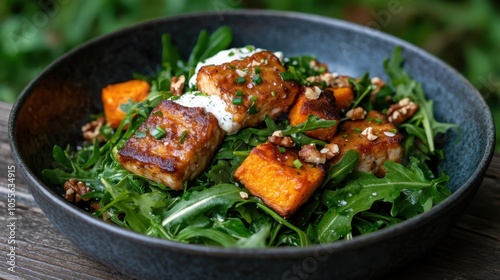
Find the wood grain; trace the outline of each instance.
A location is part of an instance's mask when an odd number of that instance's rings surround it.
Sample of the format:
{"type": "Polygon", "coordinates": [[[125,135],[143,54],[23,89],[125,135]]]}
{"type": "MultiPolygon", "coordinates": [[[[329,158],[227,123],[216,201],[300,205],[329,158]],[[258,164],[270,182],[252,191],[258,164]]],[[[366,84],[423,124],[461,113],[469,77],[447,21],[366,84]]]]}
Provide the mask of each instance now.
{"type": "MultiPolygon", "coordinates": [[[[6,210],[7,206],[7,167],[14,164],[8,143],[7,122],[11,106],[0,102],[0,208],[5,209],[0,216],[1,229],[0,234],[0,261],[2,265],[0,272],[0,278],[5,279],[131,279],[88,257],[77,247],[60,234],[56,230],[36,205],[20,173],[16,172],[16,245],[16,265],[15,272],[7,271],[7,264],[9,248],[6,210]]],[[[412,263],[398,268],[383,278],[386,279],[500,279],[500,154],[496,154],[493,159],[482,185],[466,212],[455,227],[436,248],[412,263]]]]}

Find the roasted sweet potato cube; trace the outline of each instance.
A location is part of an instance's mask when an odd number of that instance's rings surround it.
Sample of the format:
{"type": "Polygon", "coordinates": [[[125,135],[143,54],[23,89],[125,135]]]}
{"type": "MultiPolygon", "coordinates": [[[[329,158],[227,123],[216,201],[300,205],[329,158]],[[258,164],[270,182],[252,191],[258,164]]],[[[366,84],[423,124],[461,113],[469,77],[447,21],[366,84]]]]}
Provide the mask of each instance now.
{"type": "Polygon", "coordinates": [[[280,152],[278,146],[270,143],[264,143],[252,149],[250,154],[238,168],[234,175],[252,194],[262,199],[265,204],[282,216],[286,218],[293,214],[312,194],[323,181],[325,176],[325,170],[320,166],[304,163],[299,169],[293,162],[299,158],[297,150],[289,148],[284,152],[280,152]]]}
{"type": "Polygon", "coordinates": [[[167,186],[175,190],[183,189],[184,183],[197,177],[205,168],[224,138],[224,131],[219,127],[217,119],[210,113],[201,108],[188,108],[171,101],[162,101],[151,113],[149,117],[126,143],[118,153],[118,159],[124,168],[131,172],[167,186]]]}
{"type": "Polygon", "coordinates": [[[223,99],[226,104],[226,110],[233,115],[233,121],[243,128],[246,127],[259,125],[264,119],[266,115],[272,118],[279,116],[282,112],[288,112],[300,89],[299,83],[292,81],[285,81],[280,74],[286,71],[279,58],[269,51],[261,51],[241,60],[237,60],[219,65],[211,65],[200,68],[197,78],[197,86],[200,91],[208,95],[216,95],[223,99]]]}
{"type": "Polygon", "coordinates": [[[363,120],[346,121],[331,141],[339,146],[340,155],[332,159],[332,163],[337,163],[347,151],[352,149],[357,151],[359,155],[358,162],[356,170],[366,172],[373,173],[380,178],[386,174],[384,163],[388,160],[396,162],[400,162],[403,155],[402,141],[403,137],[392,123],[388,122],[385,115],[377,111],[371,110],[363,120]]]}
{"type": "Polygon", "coordinates": [[[340,87],[338,88],[332,88],[335,99],[336,105],[338,110],[344,110],[348,109],[351,105],[355,98],[355,95],[351,87],[340,87]]]}
{"type": "Polygon", "coordinates": [[[135,102],[139,102],[145,100],[150,90],[150,86],[147,82],[140,80],[132,80],[124,82],[109,85],[102,89],[102,101],[104,108],[105,117],[110,126],[116,129],[124,118],[126,114],[125,112],[121,110],[120,105],[128,103],[130,99],[135,102]]]}
{"type": "Polygon", "coordinates": [[[313,138],[328,141],[335,135],[340,119],[335,103],[335,99],[332,92],[328,91],[323,91],[318,87],[303,87],[295,103],[289,113],[288,117],[291,124],[296,126],[305,122],[310,114],[327,120],[335,120],[336,124],[331,127],[318,129],[305,132],[305,134],[313,138]],[[315,95],[314,91],[318,91],[319,96],[313,96],[314,98],[310,98],[310,95],[315,95]],[[312,91],[312,93],[307,93],[312,91]]]}

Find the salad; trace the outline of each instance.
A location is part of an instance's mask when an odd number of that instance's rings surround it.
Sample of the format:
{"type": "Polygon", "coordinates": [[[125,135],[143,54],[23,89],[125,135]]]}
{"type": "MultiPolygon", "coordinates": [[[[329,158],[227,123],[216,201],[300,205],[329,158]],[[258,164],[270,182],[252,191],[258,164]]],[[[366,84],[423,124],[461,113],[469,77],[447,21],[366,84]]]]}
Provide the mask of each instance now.
{"type": "Polygon", "coordinates": [[[328,66],[312,55],[292,56],[250,46],[229,49],[232,35],[230,27],[222,27],[211,33],[202,31],[188,59],[184,61],[168,33],[162,36],[162,68],[154,78],[137,74],[129,81],[106,86],[102,92],[104,112],[93,116],[82,129],[85,140],[77,146],[54,146],[53,152],[56,168],[43,170],[43,174],[49,182],[58,186],[66,199],[103,220],[146,235],[182,242],[227,247],[254,248],[288,246],[305,246],[347,239],[388,227],[427,211],[451,194],[446,185],[450,178],[444,173],[438,174],[436,163],[445,156],[433,139],[456,125],[437,121],[434,117],[432,100],[427,100],[420,84],[410,78],[403,68],[402,48],[396,48],[391,57],[382,63],[389,81],[365,74],[361,77],[352,77],[331,72],[328,66]]]}

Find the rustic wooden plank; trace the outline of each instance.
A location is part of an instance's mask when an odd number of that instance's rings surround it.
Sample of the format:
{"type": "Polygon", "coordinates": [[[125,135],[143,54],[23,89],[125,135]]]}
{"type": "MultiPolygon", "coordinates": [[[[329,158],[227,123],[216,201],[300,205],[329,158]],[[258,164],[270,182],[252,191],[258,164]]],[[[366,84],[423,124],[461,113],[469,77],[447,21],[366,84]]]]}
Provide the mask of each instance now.
{"type": "MultiPolygon", "coordinates": [[[[383,279],[497,279],[500,274],[500,218],[500,154],[496,154],[481,187],[465,213],[457,224],[435,249],[413,262],[395,270],[383,279]]],[[[86,256],[82,251],[58,232],[38,208],[21,176],[20,172],[16,172],[16,215],[18,228],[16,234],[16,273],[8,272],[6,264],[9,247],[7,243],[8,231],[2,226],[0,233],[0,261],[5,266],[0,272],[0,279],[131,279],[86,256]]],[[[7,166],[14,164],[7,138],[7,119],[11,106],[0,102],[0,208],[5,209],[7,198],[7,166]]],[[[7,216],[1,215],[0,221],[2,225],[7,225],[7,216]]]]}
{"type": "MultiPolygon", "coordinates": [[[[16,251],[16,261],[15,274],[8,271],[1,271],[9,276],[22,276],[22,278],[45,279],[128,279],[128,278],[96,261],[86,256],[81,250],[60,234],[38,208],[34,209],[30,207],[16,207],[16,251]]],[[[0,251],[5,252],[9,251],[5,233],[0,238],[0,251]]],[[[5,253],[0,256],[0,262],[4,264],[8,261],[5,253]]],[[[0,224],[4,225],[9,224],[4,215],[0,219],[0,224]]],[[[4,202],[0,202],[0,207],[5,209],[6,207],[4,202]]]]}

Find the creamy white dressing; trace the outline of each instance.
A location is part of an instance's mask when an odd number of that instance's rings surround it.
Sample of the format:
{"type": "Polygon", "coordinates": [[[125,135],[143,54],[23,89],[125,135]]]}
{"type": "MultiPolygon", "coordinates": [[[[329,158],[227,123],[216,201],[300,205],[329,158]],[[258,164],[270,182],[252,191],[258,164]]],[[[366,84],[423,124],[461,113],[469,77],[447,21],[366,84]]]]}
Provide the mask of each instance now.
{"type": "Polygon", "coordinates": [[[233,115],[226,110],[226,103],[219,96],[211,95],[212,96],[203,95],[199,92],[186,92],[177,99],[173,101],[177,103],[186,107],[199,107],[203,108],[208,112],[212,113],[217,119],[220,127],[229,134],[234,134],[239,130],[240,126],[239,124],[233,121],[233,115]]]}
{"type": "MultiPolygon", "coordinates": [[[[201,67],[209,65],[220,65],[224,63],[230,62],[234,60],[240,60],[262,51],[265,51],[265,49],[257,48],[252,47],[254,46],[248,46],[246,47],[238,48],[234,48],[223,50],[219,52],[213,56],[205,60],[198,63],[196,67],[193,75],[189,81],[189,86],[193,88],[196,84],[197,75],[201,67]]],[[[273,52],[282,62],[284,59],[284,54],[281,52],[273,52]]]]}

